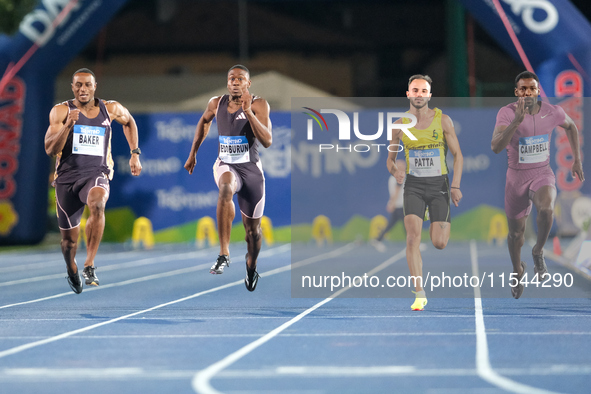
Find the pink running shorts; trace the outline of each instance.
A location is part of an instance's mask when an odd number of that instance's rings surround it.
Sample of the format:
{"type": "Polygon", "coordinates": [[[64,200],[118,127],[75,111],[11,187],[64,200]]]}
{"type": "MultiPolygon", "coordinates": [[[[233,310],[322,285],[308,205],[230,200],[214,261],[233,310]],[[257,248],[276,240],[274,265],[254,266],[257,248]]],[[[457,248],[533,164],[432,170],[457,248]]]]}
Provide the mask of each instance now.
{"type": "Polygon", "coordinates": [[[547,166],[524,170],[517,170],[508,168],[507,172],[505,192],[505,211],[508,218],[513,219],[519,219],[530,214],[532,206],[533,195],[543,186],[550,186],[555,188],[555,176],[550,166],[547,166]]]}

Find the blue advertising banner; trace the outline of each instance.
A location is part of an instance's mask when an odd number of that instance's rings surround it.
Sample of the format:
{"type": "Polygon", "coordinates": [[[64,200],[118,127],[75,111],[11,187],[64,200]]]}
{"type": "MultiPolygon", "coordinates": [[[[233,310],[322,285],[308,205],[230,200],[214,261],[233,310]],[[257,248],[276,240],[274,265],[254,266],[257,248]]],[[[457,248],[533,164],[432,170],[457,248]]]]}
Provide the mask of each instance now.
{"type": "Polygon", "coordinates": [[[48,115],[54,103],[54,81],[57,74],[94,36],[127,0],[44,0],[39,2],[38,7],[26,16],[20,25],[19,32],[12,37],[0,36],[0,158],[0,244],[35,243],[41,241],[46,231],[48,173],[43,169],[48,168],[49,160],[44,149],[43,138],[48,126],[48,115]]]}
{"type": "MultiPolygon", "coordinates": [[[[184,168],[195,133],[195,128],[201,114],[160,113],[139,115],[135,116],[139,131],[139,140],[142,151],[141,160],[143,168],[141,175],[137,178],[130,175],[129,164],[129,147],[120,126],[114,124],[112,144],[115,167],[115,175],[107,209],[129,207],[136,217],[145,216],[151,220],[154,231],[176,227],[199,219],[204,216],[209,216],[215,219],[218,194],[218,189],[214,181],[212,168],[218,154],[218,142],[217,125],[214,121],[207,137],[198,151],[195,171],[190,176],[184,168]]],[[[290,195],[291,175],[290,152],[290,113],[272,112],[270,116],[273,126],[273,142],[271,148],[265,149],[258,146],[266,180],[266,194],[265,215],[270,218],[274,226],[286,226],[290,224],[290,195]]],[[[235,223],[241,222],[241,216],[235,196],[236,215],[235,223]]]]}
{"type": "Polygon", "coordinates": [[[591,70],[591,23],[567,0],[460,0],[464,6],[502,47],[518,61],[522,60],[495,6],[496,1],[501,6],[508,19],[511,29],[540,80],[545,93],[549,97],[578,96],[591,96],[591,87],[583,84],[584,80],[590,82],[587,70],[591,70]]]}

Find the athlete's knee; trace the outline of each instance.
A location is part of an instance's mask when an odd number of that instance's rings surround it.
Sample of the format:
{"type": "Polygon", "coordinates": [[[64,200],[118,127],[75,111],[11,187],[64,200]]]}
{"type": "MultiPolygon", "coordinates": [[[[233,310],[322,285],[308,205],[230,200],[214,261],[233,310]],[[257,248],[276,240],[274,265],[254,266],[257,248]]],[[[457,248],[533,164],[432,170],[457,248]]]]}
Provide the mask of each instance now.
{"type": "Polygon", "coordinates": [[[522,229],[516,229],[514,230],[509,230],[508,235],[508,240],[511,242],[519,242],[517,241],[523,242],[524,240],[524,230],[522,229]]]}
{"type": "Polygon", "coordinates": [[[440,250],[444,249],[447,245],[448,241],[448,239],[441,237],[442,238],[432,239],[432,242],[434,246],[434,247],[440,250]]]}
{"type": "Polygon", "coordinates": [[[410,248],[418,247],[420,246],[421,238],[421,232],[408,232],[407,235],[406,239],[407,247],[410,248]]]}
{"type": "Polygon", "coordinates": [[[549,220],[547,219],[552,219],[553,213],[553,208],[550,206],[546,206],[539,209],[538,210],[538,216],[539,218],[549,220]]]}
{"type": "Polygon", "coordinates": [[[106,207],[105,201],[101,200],[95,200],[97,201],[92,201],[87,204],[91,215],[95,216],[98,215],[103,215],[105,211],[105,207],[106,207]]]}
{"type": "Polygon", "coordinates": [[[60,243],[60,245],[63,253],[68,252],[76,248],[77,246],[76,242],[74,240],[70,239],[62,239],[60,243]]]}
{"type": "Polygon", "coordinates": [[[233,196],[233,189],[231,184],[229,183],[220,183],[219,188],[219,198],[225,202],[231,201],[233,196]]]}
{"type": "Polygon", "coordinates": [[[261,239],[262,235],[262,231],[260,225],[255,227],[249,228],[246,229],[246,241],[248,242],[252,242],[256,243],[261,239]]]}

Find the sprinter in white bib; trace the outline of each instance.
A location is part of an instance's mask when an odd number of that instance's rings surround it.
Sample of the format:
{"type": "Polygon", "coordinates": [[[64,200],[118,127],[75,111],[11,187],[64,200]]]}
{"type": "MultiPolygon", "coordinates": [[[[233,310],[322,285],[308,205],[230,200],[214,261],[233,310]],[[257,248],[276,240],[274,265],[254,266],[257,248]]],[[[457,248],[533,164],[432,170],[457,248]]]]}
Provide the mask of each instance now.
{"type": "MultiPolygon", "coordinates": [[[[397,151],[390,151],[387,162],[387,168],[400,184],[404,183],[404,223],[407,234],[407,246],[406,253],[410,274],[415,277],[423,278],[422,261],[420,246],[422,228],[427,206],[431,223],[429,231],[433,245],[438,249],[445,248],[449,239],[451,226],[450,201],[457,207],[462,197],[460,186],[462,174],[463,158],[451,118],[437,108],[430,109],[428,104],[432,94],[431,89],[432,80],[429,76],[417,74],[410,77],[407,94],[410,104],[409,113],[416,117],[418,123],[409,130],[417,140],[412,140],[399,129],[393,133],[391,144],[396,145],[403,141],[406,164],[406,172],[396,164],[397,151]],[[454,170],[453,181],[449,183],[446,156],[448,149],[454,157],[454,170]]],[[[423,310],[427,303],[427,299],[422,283],[415,282],[415,301],[411,306],[411,310],[423,310]]],[[[410,123],[410,118],[401,118],[395,123],[410,123]]]]}
{"type": "Polygon", "coordinates": [[[94,97],[96,82],[94,74],[91,70],[84,68],[73,73],[72,88],[75,98],[56,105],[50,112],[50,124],[45,136],[45,148],[48,155],[57,157],[54,183],[56,196],[58,222],[62,238],[61,248],[67,266],[68,282],[73,291],[78,294],[83,290],[82,284],[75,259],[81,219],[85,206],[89,207],[90,214],[85,228],[87,239],[87,255],[82,272],[86,285],[99,286],[99,281],[96,275],[94,261],[105,225],[104,209],[109,196],[109,182],[113,174],[113,162],[111,152],[111,121],[116,121],[121,124],[130,148],[130,163],[131,175],[138,176],[142,168],[139,158],[140,152],[138,145],[138,130],[134,119],[126,108],[116,101],[105,101],[94,97]]]}
{"type": "Polygon", "coordinates": [[[259,276],[256,270],[258,253],[260,252],[262,236],[260,222],[263,215],[265,202],[265,179],[258,151],[259,144],[266,148],[272,144],[271,123],[269,116],[270,108],[266,100],[250,94],[249,89],[251,83],[249,70],[241,65],[234,65],[228,72],[227,86],[229,94],[212,98],[198,123],[189,156],[184,167],[191,175],[196,165],[196,155],[198,150],[208,133],[213,119],[217,119],[219,139],[218,157],[213,167],[214,177],[219,190],[216,216],[220,241],[220,253],[210,270],[211,274],[221,274],[230,263],[229,249],[230,235],[235,209],[232,199],[234,194],[238,194],[238,201],[246,234],[247,249],[245,286],[250,291],[254,291],[257,285],[259,276]]]}

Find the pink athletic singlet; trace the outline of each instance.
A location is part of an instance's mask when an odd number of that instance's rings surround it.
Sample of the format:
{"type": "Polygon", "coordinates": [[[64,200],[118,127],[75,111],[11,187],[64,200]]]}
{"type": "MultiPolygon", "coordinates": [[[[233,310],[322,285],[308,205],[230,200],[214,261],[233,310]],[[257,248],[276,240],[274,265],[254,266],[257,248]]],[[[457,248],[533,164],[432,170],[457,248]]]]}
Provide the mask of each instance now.
{"type": "MultiPolygon", "coordinates": [[[[556,126],[563,125],[566,120],[566,114],[561,107],[544,102],[537,102],[541,106],[539,112],[534,115],[526,114],[524,119],[517,129],[507,147],[508,165],[505,193],[505,211],[508,218],[518,219],[530,214],[533,195],[539,188],[546,185],[555,187],[555,176],[549,165],[551,135],[556,126]]],[[[515,117],[515,109],[518,103],[512,103],[501,108],[497,115],[495,128],[499,126],[509,126],[515,117]]]]}

